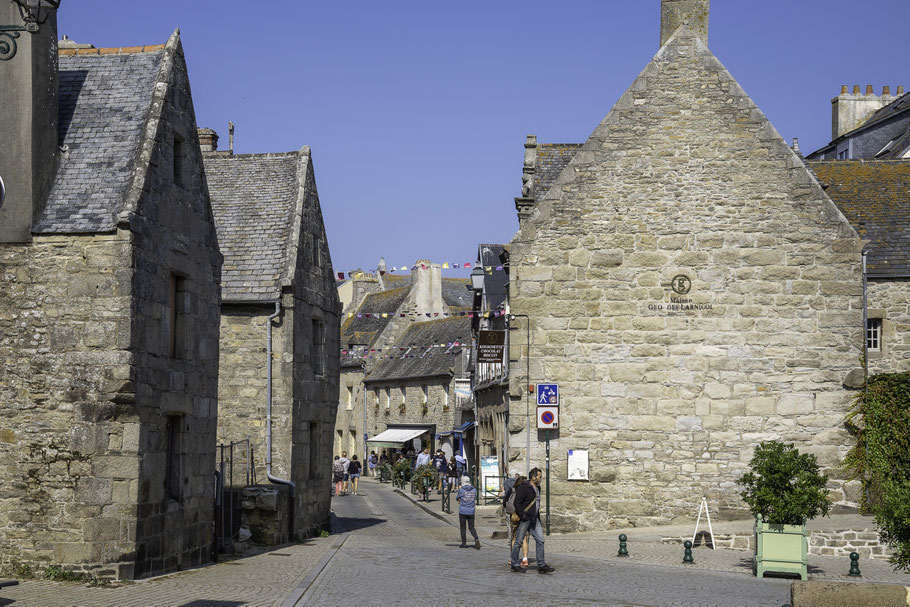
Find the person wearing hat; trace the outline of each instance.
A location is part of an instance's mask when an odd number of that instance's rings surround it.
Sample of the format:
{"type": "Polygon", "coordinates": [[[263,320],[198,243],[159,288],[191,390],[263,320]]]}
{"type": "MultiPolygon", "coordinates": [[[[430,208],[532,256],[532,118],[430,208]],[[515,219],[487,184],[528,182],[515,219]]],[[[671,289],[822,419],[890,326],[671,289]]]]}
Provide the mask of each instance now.
{"type": "Polygon", "coordinates": [[[475,509],[477,498],[477,491],[471,484],[471,479],[467,476],[463,476],[461,480],[461,486],[456,497],[459,507],[459,522],[461,537],[461,548],[466,548],[466,525],[475,541],[474,548],[479,550],[481,546],[474,522],[475,516],[475,509]]]}

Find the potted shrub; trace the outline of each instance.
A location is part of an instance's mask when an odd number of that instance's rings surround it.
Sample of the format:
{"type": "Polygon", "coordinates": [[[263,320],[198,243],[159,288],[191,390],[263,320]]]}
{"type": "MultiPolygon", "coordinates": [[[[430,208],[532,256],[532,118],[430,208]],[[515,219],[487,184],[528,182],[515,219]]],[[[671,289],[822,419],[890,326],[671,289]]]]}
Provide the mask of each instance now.
{"type": "Polygon", "coordinates": [[[830,504],[826,487],[828,477],[820,473],[816,456],[809,454],[802,454],[791,444],[778,441],[762,442],[756,449],[750,464],[750,471],[739,478],[738,482],[744,489],[740,494],[756,517],[755,532],[755,575],[761,578],[766,571],[797,573],[803,580],[807,579],[807,559],[808,547],[806,521],[829,512],[830,504]]]}

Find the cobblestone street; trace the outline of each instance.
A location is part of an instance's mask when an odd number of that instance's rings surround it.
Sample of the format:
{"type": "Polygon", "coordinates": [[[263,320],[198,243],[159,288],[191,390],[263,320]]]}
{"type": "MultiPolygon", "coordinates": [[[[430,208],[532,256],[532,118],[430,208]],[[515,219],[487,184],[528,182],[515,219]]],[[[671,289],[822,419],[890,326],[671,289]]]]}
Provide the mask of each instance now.
{"type": "MultiPolygon", "coordinates": [[[[750,551],[695,549],[696,564],[683,567],[680,546],[641,541],[630,545],[631,558],[616,559],[614,534],[552,535],[547,541],[548,562],[558,570],[547,576],[537,575],[532,552],[531,567],[526,574],[512,573],[507,566],[506,540],[489,540],[493,520],[491,507],[481,507],[478,521],[483,545],[481,551],[458,549],[460,539],[452,517],[438,513],[439,502],[419,508],[411,496],[394,491],[391,486],[365,481],[360,495],[334,498],[334,535],[203,568],[111,588],[93,588],[80,584],[31,580],[0,591],[0,607],[222,607],[318,605],[411,605],[429,603],[436,605],[487,604],[733,607],[738,606],[779,607],[789,600],[789,579],[769,578],[758,580],[750,575],[751,555],[750,551]]],[[[810,574],[813,579],[843,580],[844,559],[811,557],[810,574]]],[[[885,562],[863,561],[864,581],[906,582],[906,576],[895,574],[885,562]]]]}

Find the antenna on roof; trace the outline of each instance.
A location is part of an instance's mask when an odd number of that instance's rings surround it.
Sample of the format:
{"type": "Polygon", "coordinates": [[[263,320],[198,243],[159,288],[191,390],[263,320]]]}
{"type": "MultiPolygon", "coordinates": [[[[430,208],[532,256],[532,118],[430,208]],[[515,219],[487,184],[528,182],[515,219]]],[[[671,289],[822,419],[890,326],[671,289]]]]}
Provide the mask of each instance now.
{"type": "Polygon", "coordinates": [[[233,153],[234,147],[234,123],[231,121],[229,121],[229,149],[230,153],[233,153]]]}

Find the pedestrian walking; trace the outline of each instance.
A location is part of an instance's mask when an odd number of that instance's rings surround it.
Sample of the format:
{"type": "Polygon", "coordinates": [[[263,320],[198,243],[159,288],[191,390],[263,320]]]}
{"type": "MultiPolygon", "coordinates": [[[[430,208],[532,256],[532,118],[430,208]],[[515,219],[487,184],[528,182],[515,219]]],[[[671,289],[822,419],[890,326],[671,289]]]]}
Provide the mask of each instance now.
{"type": "Polygon", "coordinates": [[[446,474],[446,462],[444,454],[440,448],[435,455],[432,462],[437,473],[437,493],[441,495],[446,474]]]}
{"type": "Polygon", "coordinates": [[[525,573],[525,569],[517,565],[521,544],[528,533],[532,535],[535,541],[535,551],[538,573],[545,574],[556,570],[546,563],[544,549],[544,539],[540,517],[540,492],[539,488],[542,478],[542,471],[538,468],[533,468],[529,473],[529,481],[522,484],[514,489],[516,496],[514,502],[515,510],[520,519],[516,533],[516,539],[512,546],[511,557],[511,571],[525,573]]]}
{"type": "MultiPolygon", "coordinates": [[[[515,501],[514,497],[517,497],[516,489],[528,481],[519,473],[515,473],[514,477],[507,478],[504,482],[505,490],[502,495],[503,501],[503,507],[510,529],[510,548],[514,546],[516,538],[516,533],[520,519],[515,510],[515,501]]],[[[521,545],[521,552],[522,556],[521,567],[528,567],[529,534],[526,534],[521,545]]],[[[510,567],[513,563],[510,557],[509,563],[510,567]]]]}
{"type": "Polygon", "coordinates": [[[349,479],[348,467],[350,462],[347,456],[348,455],[346,451],[343,451],[340,460],[341,464],[343,468],[343,479],[342,491],[341,495],[346,495],[346,487],[348,483],[349,479]]]}
{"type": "Polygon", "coordinates": [[[342,495],[343,491],[344,473],[344,465],[339,456],[335,455],[332,466],[333,480],[335,487],[335,495],[338,496],[342,495]]]}
{"type": "Polygon", "coordinates": [[[457,468],[454,456],[450,458],[450,459],[446,469],[446,474],[448,486],[455,488],[457,488],[457,468]]]}
{"type": "Polygon", "coordinates": [[[459,505],[459,522],[461,537],[460,548],[467,548],[466,541],[466,525],[474,539],[474,545],[475,549],[480,550],[481,546],[474,524],[475,516],[475,508],[477,500],[477,490],[470,483],[470,479],[466,476],[461,479],[462,485],[458,492],[456,499],[459,505]]]}
{"type": "Polygon", "coordinates": [[[370,456],[368,462],[369,469],[369,473],[370,477],[375,478],[376,476],[376,467],[378,466],[379,460],[374,450],[370,456]]]}
{"type": "Polygon", "coordinates": [[[357,495],[358,485],[361,474],[362,466],[356,454],[353,454],[351,460],[348,465],[348,473],[350,485],[353,495],[357,495]]]}

